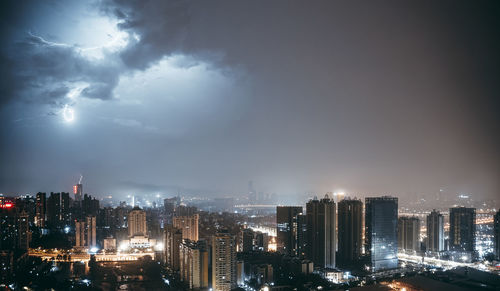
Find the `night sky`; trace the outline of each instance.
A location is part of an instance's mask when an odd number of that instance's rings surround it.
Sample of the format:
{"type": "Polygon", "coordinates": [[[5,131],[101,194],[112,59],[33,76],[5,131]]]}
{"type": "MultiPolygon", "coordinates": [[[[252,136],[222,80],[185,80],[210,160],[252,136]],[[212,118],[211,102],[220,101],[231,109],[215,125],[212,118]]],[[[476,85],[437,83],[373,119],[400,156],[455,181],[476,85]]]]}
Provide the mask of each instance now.
{"type": "Polygon", "coordinates": [[[500,192],[500,5],[498,1],[142,1],[2,1],[0,16],[2,43],[0,50],[0,194],[21,194],[42,191],[69,191],[82,174],[86,192],[96,196],[159,193],[169,196],[178,192],[236,196],[244,194],[249,180],[253,180],[257,190],[296,197],[308,192],[344,191],[356,196],[391,194],[406,200],[416,194],[433,194],[444,188],[447,193],[467,193],[478,199],[495,198],[500,192]]]}

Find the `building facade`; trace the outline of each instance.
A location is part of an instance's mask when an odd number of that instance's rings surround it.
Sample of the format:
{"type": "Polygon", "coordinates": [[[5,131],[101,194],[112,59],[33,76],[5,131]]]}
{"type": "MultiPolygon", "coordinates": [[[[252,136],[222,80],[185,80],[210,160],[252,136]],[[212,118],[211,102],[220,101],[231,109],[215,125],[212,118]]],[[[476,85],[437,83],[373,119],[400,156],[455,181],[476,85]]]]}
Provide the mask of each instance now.
{"type": "Polygon", "coordinates": [[[173,217],[173,226],[182,230],[183,238],[183,239],[187,239],[193,241],[198,241],[199,237],[198,231],[199,225],[199,214],[192,214],[194,215],[184,216],[177,216],[173,217]]]}
{"type": "Polygon", "coordinates": [[[229,291],[237,287],[236,258],[236,242],[234,237],[226,231],[222,231],[212,237],[212,289],[215,291],[229,291]]]}
{"type": "Polygon", "coordinates": [[[455,208],[450,208],[450,221],[449,242],[451,251],[462,252],[469,252],[471,253],[475,251],[475,244],[476,226],[475,222],[476,218],[476,212],[475,208],[457,207],[455,208]]]}
{"type": "Polygon", "coordinates": [[[298,220],[297,222],[298,215],[302,214],[302,207],[298,206],[277,206],[276,218],[277,220],[277,251],[281,253],[293,256],[297,254],[298,244],[297,246],[298,224],[298,220]]]}
{"type": "Polygon", "coordinates": [[[172,270],[177,271],[179,270],[179,264],[180,266],[179,258],[179,254],[180,246],[182,242],[182,230],[174,227],[173,225],[167,225],[165,228],[165,241],[164,245],[165,249],[165,255],[166,263],[172,270]]]}
{"type": "Polygon", "coordinates": [[[434,209],[426,218],[426,222],[427,236],[426,245],[427,251],[434,252],[439,252],[444,251],[444,216],[434,209]]]}
{"type": "Polygon", "coordinates": [[[179,252],[180,272],[180,279],[189,286],[189,289],[209,288],[208,272],[209,258],[207,248],[205,241],[194,242],[187,240],[180,244],[179,252]]]}
{"type": "Polygon", "coordinates": [[[254,249],[254,242],[255,234],[253,230],[248,228],[241,230],[241,247],[239,251],[248,252],[253,251],[254,249]]]}
{"type": "Polygon", "coordinates": [[[86,242],[89,249],[97,246],[96,226],[97,225],[96,221],[96,216],[87,216],[86,219],[86,242]]]}
{"type": "Polygon", "coordinates": [[[76,220],[75,223],[75,247],[80,248],[81,248],[85,247],[86,243],[85,237],[86,231],[86,225],[85,221],[80,220],[76,220]]]}
{"type": "Polygon", "coordinates": [[[136,206],[129,212],[128,217],[128,233],[129,237],[140,236],[147,236],[146,213],[145,211],[136,206]]]}
{"type": "Polygon", "coordinates": [[[334,201],[329,198],[327,193],[324,198],[320,200],[314,199],[309,201],[306,205],[307,235],[307,241],[306,254],[307,258],[314,262],[314,265],[323,268],[335,268],[336,262],[336,206],[334,201]]]}
{"type": "Polygon", "coordinates": [[[362,221],[363,205],[361,200],[351,199],[344,199],[338,203],[338,259],[343,265],[348,265],[360,259],[362,248],[362,221]]]}
{"type": "Polygon", "coordinates": [[[35,225],[38,227],[43,228],[45,227],[46,219],[47,219],[46,214],[46,193],[44,193],[40,192],[36,194],[36,198],[35,219],[35,225]]]}
{"type": "Polygon", "coordinates": [[[420,220],[416,217],[400,217],[398,220],[398,248],[403,251],[409,252],[413,252],[420,251],[420,220]]]}
{"type": "Polygon", "coordinates": [[[365,252],[368,256],[371,270],[375,272],[380,270],[397,268],[398,262],[397,253],[398,249],[397,234],[398,210],[398,200],[396,197],[385,196],[381,197],[369,197],[365,199],[365,252]]]}

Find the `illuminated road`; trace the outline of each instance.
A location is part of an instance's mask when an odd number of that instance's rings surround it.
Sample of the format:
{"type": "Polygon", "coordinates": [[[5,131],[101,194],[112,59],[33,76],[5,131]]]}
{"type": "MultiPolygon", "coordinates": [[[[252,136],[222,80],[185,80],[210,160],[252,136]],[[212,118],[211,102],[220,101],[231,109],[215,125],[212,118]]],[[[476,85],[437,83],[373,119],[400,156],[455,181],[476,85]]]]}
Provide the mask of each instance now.
{"type": "Polygon", "coordinates": [[[437,259],[437,258],[417,256],[415,255],[410,255],[402,253],[398,253],[398,259],[403,262],[408,262],[413,263],[446,269],[449,269],[459,267],[468,267],[480,270],[495,273],[499,272],[493,267],[489,267],[481,263],[470,263],[458,262],[446,260],[437,259]]]}

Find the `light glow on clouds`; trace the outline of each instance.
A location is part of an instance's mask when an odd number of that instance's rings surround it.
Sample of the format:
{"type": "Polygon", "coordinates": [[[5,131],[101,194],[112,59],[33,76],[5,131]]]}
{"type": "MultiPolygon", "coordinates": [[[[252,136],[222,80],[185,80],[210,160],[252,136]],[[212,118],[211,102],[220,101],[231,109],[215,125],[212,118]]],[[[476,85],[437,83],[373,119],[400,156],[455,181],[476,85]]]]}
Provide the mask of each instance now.
{"type": "Polygon", "coordinates": [[[226,122],[238,118],[243,109],[243,91],[236,92],[235,88],[249,85],[212,68],[209,64],[202,62],[195,62],[182,54],[163,58],[160,62],[144,71],[136,71],[132,74],[123,74],[114,91],[114,100],[104,102],[98,99],[80,98],[78,102],[78,110],[82,116],[78,119],[86,119],[88,123],[96,121],[147,134],[166,135],[172,137],[187,135],[199,134],[197,128],[201,121],[206,126],[213,124],[214,129],[221,130],[226,122]],[[220,113],[221,108],[226,108],[225,114],[220,113]]]}
{"type": "Polygon", "coordinates": [[[65,121],[68,122],[72,122],[74,119],[75,118],[74,109],[70,107],[66,104],[63,109],[63,116],[65,121]]]}
{"type": "Polygon", "coordinates": [[[77,82],[70,85],[73,86],[74,86],[67,94],[66,96],[70,99],[74,100],[78,97],[79,97],[82,91],[89,86],[89,84],[84,82],[77,82]]]}
{"type": "Polygon", "coordinates": [[[97,46],[89,47],[82,47],[77,49],[82,55],[86,57],[91,58],[98,60],[102,59],[108,54],[112,53],[116,53],[126,47],[129,41],[129,35],[127,32],[115,30],[112,34],[108,34],[109,40],[97,46]]]}

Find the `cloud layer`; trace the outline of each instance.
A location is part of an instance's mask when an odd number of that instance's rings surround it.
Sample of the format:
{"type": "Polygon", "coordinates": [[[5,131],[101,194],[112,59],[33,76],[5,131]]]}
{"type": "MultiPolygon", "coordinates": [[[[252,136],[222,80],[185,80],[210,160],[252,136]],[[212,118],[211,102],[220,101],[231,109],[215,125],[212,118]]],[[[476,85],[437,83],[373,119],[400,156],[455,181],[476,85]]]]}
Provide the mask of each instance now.
{"type": "MultiPolygon", "coordinates": [[[[28,153],[37,153],[37,168],[50,161],[76,173],[96,171],[95,189],[113,190],[113,183],[126,180],[141,184],[183,185],[189,188],[205,188],[236,192],[249,178],[260,182],[270,191],[294,193],[309,190],[321,192],[337,187],[362,193],[431,192],[446,186],[491,197],[500,187],[496,178],[500,174],[498,98],[500,69],[497,6],[485,3],[425,2],[411,3],[391,2],[321,1],[313,3],[282,1],[121,1],[105,0],[71,9],[65,2],[11,6],[2,23],[2,33],[9,41],[0,51],[2,80],[0,92],[7,127],[3,135],[13,141],[11,147],[2,151],[2,156],[24,157],[28,153]],[[76,107],[77,121],[69,133],[48,122],[35,125],[44,128],[42,133],[33,133],[32,123],[12,123],[11,119],[27,121],[26,112],[37,116],[43,108],[59,108],[67,104],[76,107]],[[44,135],[51,139],[36,148],[28,145],[34,137],[40,138],[44,135]],[[66,154],[50,150],[51,146],[68,148],[66,154]],[[97,171],[92,166],[92,162],[103,162],[97,171]]],[[[19,169],[12,174],[32,176],[19,169]]],[[[20,183],[8,182],[10,189],[15,189],[20,183]]]]}

